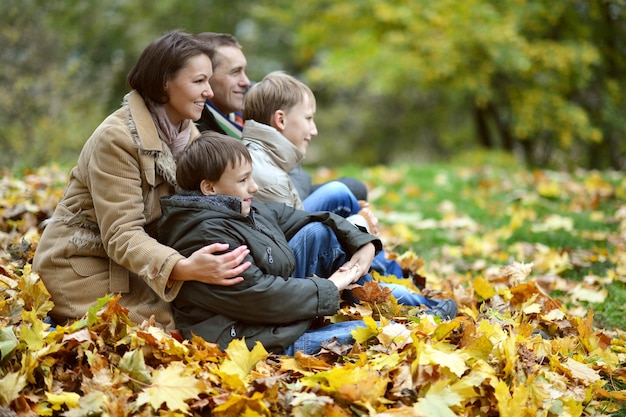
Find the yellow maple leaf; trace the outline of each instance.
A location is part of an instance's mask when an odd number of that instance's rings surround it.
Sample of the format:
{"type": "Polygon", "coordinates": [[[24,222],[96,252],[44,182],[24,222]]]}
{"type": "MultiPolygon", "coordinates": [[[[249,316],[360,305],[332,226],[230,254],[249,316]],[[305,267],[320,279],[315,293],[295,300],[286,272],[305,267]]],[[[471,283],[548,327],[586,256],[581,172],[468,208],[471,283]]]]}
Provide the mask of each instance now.
{"type": "Polygon", "coordinates": [[[220,365],[220,371],[223,373],[238,376],[241,380],[245,380],[256,365],[258,361],[264,360],[268,355],[268,353],[260,342],[256,343],[253,349],[249,351],[245,342],[243,339],[233,339],[230,343],[225,351],[229,357],[220,365]]]}
{"type": "Polygon", "coordinates": [[[158,410],[164,402],[170,411],[179,411],[186,412],[190,409],[186,401],[198,398],[198,396],[203,390],[205,384],[192,375],[184,375],[186,368],[181,362],[175,362],[164,368],[158,369],[153,372],[152,381],[151,385],[140,393],[137,397],[137,405],[150,404],[154,410],[158,410]]]}
{"type": "Polygon", "coordinates": [[[431,386],[424,397],[419,399],[417,403],[414,405],[414,409],[420,413],[420,415],[443,417],[454,417],[458,415],[450,407],[459,406],[462,398],[450,388],[448,380],[440,380],[431,386]]]}
{"type": "Polygon", "coordinates": [[[228,396],[227,400],[220,404],[211,411],[211,415],[217,417],[229,417],[233,416],[242,417],[249,417],[270,416],[271,413],[264,401],[264,394],[260,392],[255,392],[251,395],[243,395],[236,393],[232,393],[228,396]]]}
{"type": "Polygon", "coordinates": [[[383,327],[381,331],[378,335],[378,340],[381,342],[383,346],[390,347],[392,346],[397,349],[401,349],[412,341],[410,331],[404,325],[397,323],[392,323],[383,327]]]}
{"type": "Polygon", "coordinates": [[[577,284],[570,292],[573,300],[585,301],[593,303],[603,303],[608,295],[608,291],[606,288],[598,287],[589,287],[582,284],[577,284]]]}
{"type": "Polygon", "coordinates": [[[433,346],[425,344],[421,352],[418,360],[420,365],[427,365],[429,364],[438,365],[449,370],[458,377],[461,377],[468,368],[465,360],[468,359],[466,352],[454,351],[448,352],[449,349],[447,345],[443,343],[439,343],[437,346],[433,346]]]}
{"type": "Polygon", "coordinates": [[[535,266],[538,271],[547,273],[557,275],[564,271],[573,268],[567,251],[562,252],[556,249],[547,247],[542,245],[536,245],[537,251],[534,255],[533,265],[535,266]]]}
{"type": "Polygon", "coordinates": [[[32,272],[32,265],[26,264],[24,267],[21,281],[18,283],[23,292],[25,304],[25,309],[31,310],[37,313],[39,317],[45,316],[54,306],[48,291],[37,273],[32,272]]]}
{"type": "Polygon", "coordinates": [[[496,291],[493,285],[490,284],[488,280],[480,276],[477,276],[474,281],[473,287],[475,292],[481,299],[485,300],[490,298],[496,295],[496,291]]]}
{"type": "Polygon", "coordinates": [[[11,372],[3,376],[0,380],[0,405],[6,407],[15,399],[19,396],[21,390],[25,387],[27,382],[25,375],[18,372],[11,372]]]}
{"type": "Polygon", "coordinates": [[[451,389],[465,400],[468,400],[480,394],[478,388],[482,385],[484,381],[488,381],[497,378],[497,373],[495,369],[485,361],[479,360],[473,364],[471,371],[465,375],[451,386],[451,389]]]}
{"type": "Polygon", "coordinates": [[[587,365],[583,363],[577,361],[571,358],[567,358],[567,359],[562,365],[562,367],[571,373],[572,376],[588,384],[595,382],[601,379],[601,377],[596,371],[592,369],[587,365]]]}
{"type": "Polygon", "coordinates": [[[345,400],[365,405],[378,404],[384,396],[386,391],[389,378],[384,374],[374,369],[353,365],[322,372],[312,376],[303,378],[302,383],[306,386],[313,386],[320,384],[325,391],[331,394],[337,394],[345,400]]]}
{"type": "Polygon", "coordinates": [[[542,197],[551,198],[558,198],[561,193],[561,186],[557,182],[551,181],[543,181],[537,185],[537,191],[542,197]]]}
{"type": "Polygon", "coordinates": [[[362,317],[366,327],[359,327],[352,331],[351,334],[356,341],[361,344],[365,344],[370,338],[377,336],[379,332],[377,324],[375,320],[371,316],[362,317]]]}
{"type": "Polygon", "coordinates": [[[38,320],[35,311],[22,311],[23,321],[31,323],[29,326],[22,326],[19,330],[19,336],[21,340],[27,344],[30,351],[35,352],[42,349],[44,347],[45,337],[44,323],[40,320],[38,320]]]}
{"type": "Polygon", "coordinates": [[[526,405],[528,400],[529,394],[528,389],[524,384],[517,385],[512,394],[507,384],[503,380],[498,380],[494,385],[495,391],[495,396],[497,400],[497,407],[501,416],[514,417],[525,417],[529,415],[532,415],[526,405]]]}

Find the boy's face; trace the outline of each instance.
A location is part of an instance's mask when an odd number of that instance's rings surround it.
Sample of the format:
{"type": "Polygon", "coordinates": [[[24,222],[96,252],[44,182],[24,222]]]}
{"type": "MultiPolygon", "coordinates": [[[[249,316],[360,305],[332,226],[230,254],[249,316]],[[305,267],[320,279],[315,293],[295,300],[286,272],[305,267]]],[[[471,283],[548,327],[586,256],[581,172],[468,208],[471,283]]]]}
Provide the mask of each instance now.
{"type": "Polygon", "coordinates": [[[283,126],[281,133],[305,155],[308,145],[312,138],[318,134],[314,120],[315,110],[315,102],[306,94],[305,99],[300,103],[287,112],[284,113],[283,126]]]}
{"type": "Polygon", "coordinates": [[[218,181],[211,184],[212,193],[215,194],[227,195],[240,198],[242,202],[242,214],[245,216],[249,214],[253,195],[258,191],[258,187],[252,176],[252,164],[242,158],[235,166],[228,165],[226,169],[218,181]]]}

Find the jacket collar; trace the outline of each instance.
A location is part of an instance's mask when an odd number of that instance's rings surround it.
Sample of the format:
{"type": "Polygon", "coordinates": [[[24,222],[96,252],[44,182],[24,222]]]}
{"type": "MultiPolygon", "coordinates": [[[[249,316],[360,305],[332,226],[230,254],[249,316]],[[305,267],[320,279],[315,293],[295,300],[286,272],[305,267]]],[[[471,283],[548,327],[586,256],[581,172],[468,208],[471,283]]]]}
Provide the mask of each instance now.
{"type": "MultiPolygon", "coordinates": [[[[123,105],[128,111],[128,126],[135,145],[141,154],[153,156],[155,159],[155,166],[157,173],[163,177],[168,183],[175,187],[176,185],[176,162],[169,148],[160,138],[153,120],[144,100],[138,92],[134,90],[124,96],[123,105]]],[[[199,134],[197,127],[192,124],[190,136],[191,140],[195,139],[199,134]]]]}
{"type": "Polygon", "coordinates": [[[286,172],[292,171],[304,158],[304,154],[284,136],[273,127],[251,120],[246,120],[243,129],[243,140],[257,144],[263,148],[276,165],[286,172]]]}
{"type": "Polygon", "coordinates": [[[207,203],[226,208],[234,211],[241,214],[242,203],[240,198],[232,196],[216,194],[218,195],[204,195],[197,191],[180,190],[179,193],[170,197],[171,201],[194,202],[207,203]]]}
{"type": "Polygon", "coordinates": [[[135,139],[139,149],[146,151],[163,151],[164,144],[159,137],[157,130],[151,115],[143,99],[138,92],[132,91],[124,97],[124,103],[128,105],[128,110],[130,114],[130,122],[134,123],[135,139]]]}

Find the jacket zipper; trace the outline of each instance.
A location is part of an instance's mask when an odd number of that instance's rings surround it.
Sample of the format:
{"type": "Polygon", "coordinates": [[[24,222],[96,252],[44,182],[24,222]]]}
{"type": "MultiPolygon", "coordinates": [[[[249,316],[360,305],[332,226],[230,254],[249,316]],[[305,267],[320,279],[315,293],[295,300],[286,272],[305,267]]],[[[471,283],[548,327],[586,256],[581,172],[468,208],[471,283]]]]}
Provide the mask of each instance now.
{"type": "Polygon", "coordinates": [[[266,250],[268,257],[268,262],[271,264],[273,264],[272,250],[273,249],[269,246],[267,246],[266,250]]]}

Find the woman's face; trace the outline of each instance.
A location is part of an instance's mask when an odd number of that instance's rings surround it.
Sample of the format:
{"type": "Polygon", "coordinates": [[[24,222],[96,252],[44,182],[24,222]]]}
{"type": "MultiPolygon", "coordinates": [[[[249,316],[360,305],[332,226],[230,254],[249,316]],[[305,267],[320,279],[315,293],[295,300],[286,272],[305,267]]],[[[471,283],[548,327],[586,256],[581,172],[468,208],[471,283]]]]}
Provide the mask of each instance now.
{"type": "Polygon", "coordinates": [[[184,67],[180,69],[176,75],[166,83],[166,90],[169,96],[169,101],[163,105],[172,124],[177,125],[185,119],[190,119],[194,121],[200,118],[206,100],[214,96],[208,80],[212,74],[212,65],[209,57],[204,54],[199,54],[189,59],[184,67]]]}

